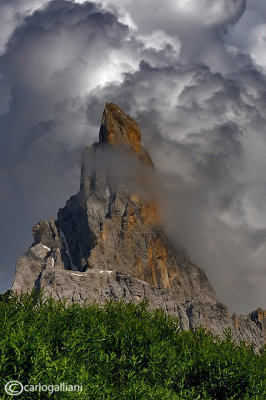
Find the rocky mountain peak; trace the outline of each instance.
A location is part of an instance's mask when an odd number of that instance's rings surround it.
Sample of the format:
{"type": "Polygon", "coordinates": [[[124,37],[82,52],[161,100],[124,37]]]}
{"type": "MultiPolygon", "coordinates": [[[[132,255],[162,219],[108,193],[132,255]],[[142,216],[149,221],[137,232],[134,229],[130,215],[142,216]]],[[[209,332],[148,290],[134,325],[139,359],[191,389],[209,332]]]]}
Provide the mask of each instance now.
{"type": "Polygon", "coordinates": [[[137,124],[130,116],[126,115],[122,109],[116,105],[112,103],[106,103],[103,114],[102,119],[99,135],[99,143],[107,143],[112,146],[117,145],[121,145],[130,147],[134,151],[138,153],[141,148],[141,136],[139,128],[137,124]]]}
{"type": "Polygon", "coordinates": [[[160,308],[173,315],[178,315],[182,329],[195,329],[201,325],[218,334],[222,335],[225,328],[231,328],[236,340],[254,344],[258,349],[265,341],[265,313],[259,310],[247,316],[231,315],[226,306],[220,303],[203,270],[193,263],[186,254],[173,246],[164,232],[149,185],[154,168],[149,154],[141,145],[141,137],[139,127],[133,119],[125,114],[121,108],[112,103],[106,103],[103,114],[99,135],[99,142],[85,148],[82,155],[80,191],[69,199],[64,207],[59,210],[56,218],[36,224],[33,229],[34,243],[17,261],[16,272],[12,288],[15,293],[29,292],[33,289],[42,289],[45,296],[51,296],[57,299],[65,298],[70,302],[96,301],[101,304],[109,300],[123,300],[127,302],[138,302],[146,298],[151,308],[160,308]]]}

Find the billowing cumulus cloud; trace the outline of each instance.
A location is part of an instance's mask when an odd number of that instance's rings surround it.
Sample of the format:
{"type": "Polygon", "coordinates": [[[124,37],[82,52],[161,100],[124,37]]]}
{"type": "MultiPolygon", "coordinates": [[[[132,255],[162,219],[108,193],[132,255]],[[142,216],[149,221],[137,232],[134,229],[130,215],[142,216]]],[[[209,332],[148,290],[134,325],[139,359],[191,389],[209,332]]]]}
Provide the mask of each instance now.
{"type": "MultiPolygon", "coordinates": [[[[236,22],[243,13],[245,8],[245,0],[203,0],[199,2],[195,0],[166,0],[163,5],[159,0],[143,0],[140,12],[138,3],[131,0],[127,0],[123,3],[126,11],[129,12],[132,18],[142,30],[147,29],[144,25],[168,29],[172,29],[181,21],[190,21],[203,26],[219,26],[230,23],[236,22]],[[172,22],[172,26],[167,25],[169,21],[172,22]],[[152,12],[153,18],[148,18],[152,12]],[[145,19],[149,21],[145,25],[145,19]],[[162,12],[164,13],[162,18],[162,12]]],[[[110,1],[111,4],[122,4],[118,1],[110,1]]]]}
{"type": "Polygon", "coordinates": [[[238,47],[243,51],[249,54],[257,64],[260,67],[266,69],[266,60],[265,56],[266,52],[266,9],[264,0],[249,0],[247,3],[247,7],[245,12],[239,23],[230,28],[228,40],[233,44],[238,47]]]}
{"type": "Polygon", "coordinates": [[[168,1],[105,1],[98,4],[81,0],[73,1],[58,0],[51,2],[28,0],[22,8],[20,1],[1,2],[1,19],[13,23],[1,25],[2,55],[0,59],[0,104],[1,162],[0,186],[2,254],[0,264],[4,269],[3,287],[7,288],[13,276],[15,260],[30,243],[30,227],[41,218],[50,218],[65,201],[68,196],[78,190],[80,150],[84,144],[92,143],[97,137],[102,109],[106,101],[114,101],[134,117],[142,128],[143,141],[153,157],[158,173],[159,184],[154,185],[167,231],[177,246],[186,248],[193,260],[205,269],[221,299],[235,310],[245,312],[262,305],[264,300],[266,245],[266,210],[264,199],[266,190],[265,167],[265,108],[266,98],[265,73],[257,65],[263,66],[264,60],[263,24],[261,19],[263,3],[256,0],[253,4],[240,0],[168,1]],[[242,34],[245,27],[247,40],[242,34]]]}
{"type": "Polygon", "coordinates": [[[48,3],[48,0],[1,0],[0,7],[0,24],[1,28],[0,35],[0,55],[4,52],[7,44],[15,28],[19,26],[21,22],[22,23],[25,16],[30,15],[36,10],[48,3]]]}
{"type": "Polygon", "coordinates": [[[195,62],[196,60],[207,64],[216,71],[224,71],[234,67],[232,61],[228,56],[224,47],[223,34],[229,25],[236,23],[242,15],[245,9],[246,0],[205,0],[201,1],[193,0],[167,0],[163,2],[156,0],[144,0],[140,3],[132,0],[127,0],[122,2],[118,0],[105,1],[106,5],[116,6],[126,19],[130,16],[130,20],[137,29],[139,34],[145,35],[155,30],[162,30],[174,38],[177,37],[181,40],[182,48],[182,56],[180,60],[187,63],[195,62]]]}

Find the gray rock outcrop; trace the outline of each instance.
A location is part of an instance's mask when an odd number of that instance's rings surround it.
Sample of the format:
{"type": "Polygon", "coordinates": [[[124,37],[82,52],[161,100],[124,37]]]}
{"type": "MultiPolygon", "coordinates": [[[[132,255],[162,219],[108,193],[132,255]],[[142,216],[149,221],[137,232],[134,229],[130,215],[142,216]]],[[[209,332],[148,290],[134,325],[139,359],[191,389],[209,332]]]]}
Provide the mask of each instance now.
{"type": "Polygon", "coordinates": [[[95,301],[102,304],[111,299],[116,300],[123,299],[127,302],[138,302],[146,298],[151,308],[160,308],[173,315],[178,315],[182,329],[194,329],[201,325],[212,332],[222,335],[225,328],[230,328],[236,340],[254,344],[257,349],[265,343],[265,328],[266,314],[262,309],[245,316],[230,315],[227,307],[220,303],[203,270],[193,264],[184,252],[173,247],[164,233],[150,186],[154,175],[154,168],[149,155],[142,147],[140,131],[135,121],[124,113],[119,107],[111,103],[106,103],[99,135],[99,142],[85,149],[82,158],[80,191],[69,199],[64,208],[60,209],[56,219],[41,222],[34,226],[33,231],[34,242],[28,251],[18,259],[12,289],[16,294],[42,288],[44,295],[79,303],[95,301]]]}

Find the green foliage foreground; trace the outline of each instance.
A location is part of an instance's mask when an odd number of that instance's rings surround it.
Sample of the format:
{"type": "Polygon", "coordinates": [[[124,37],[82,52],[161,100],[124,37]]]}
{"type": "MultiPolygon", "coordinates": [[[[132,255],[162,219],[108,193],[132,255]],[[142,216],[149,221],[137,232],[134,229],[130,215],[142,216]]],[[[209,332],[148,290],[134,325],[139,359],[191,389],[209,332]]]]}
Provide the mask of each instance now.
{"type": "Polygon", "coordinates": [[[5,383],[16,379],[24,384],[39,384],[54,385],[64,382],[70,384],[82,384],[83,390],[79,392],[55,392],[51,395],[47,392],[24,393],[14,398],[25,399],[68,399],[105,400],[109,399],[166,400],[182,399],[191,400],[202,399],[207,400],[222,399],[254,399],[261,400],[266,398],[265,385],[265,351],[258,355],[244,345],[236,346],[229,337],[223,341],[201,329],[194,333],[187,331],[180,331],[177,319],[166,315],[160,311],[150,312],[144,302],[138,305],[109,302],[102,308],[96,305],[79,306],[75,305],[67,306],[63,303],[50,300],[44,301],[37,295],[24,295],[20,298],[8,295],[0,295],[0,386],[1,399],[13,398],[6,394],[4,389],[5,383]]]}

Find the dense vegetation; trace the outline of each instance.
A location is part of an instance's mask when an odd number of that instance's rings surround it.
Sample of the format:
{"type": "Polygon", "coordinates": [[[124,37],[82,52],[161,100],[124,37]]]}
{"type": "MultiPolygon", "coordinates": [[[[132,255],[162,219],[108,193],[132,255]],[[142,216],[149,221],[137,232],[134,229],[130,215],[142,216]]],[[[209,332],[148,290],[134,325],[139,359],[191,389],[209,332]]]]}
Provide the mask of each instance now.
{"type": "Polygon", "coordinates": [[[266,358],[265,350],[258,355],[245,345],[235,346],[229,335],[223,341],[200,329],[195,333],[179,330],[177,319],[165,315],[162,311],[149,312],[145,303],[138,305],[108,302],[104,308],[94,305],[81,307],[77,305],[68,306],[51,300],[43,301],[39,295],[24,295],[18,299],[9,293],[0,296],[0,385],[1,399],[11,398],[4,390],[5,383],[15,379],[25,384],[57,384],[64,382],[71,384],[83,383],[83,390],[79,392],[55,392],[49,397],[48,392],[23,393],[17,398],[24,399],[52,399],[121,400],[148,400],[201,399],[205,400],[248,399],[261,400],[266,398],[265,364],[266,358]]]}

